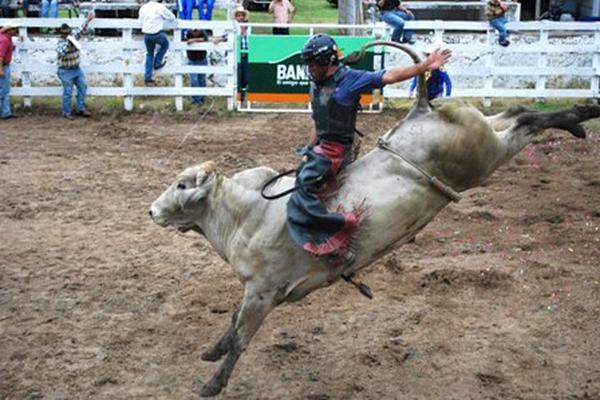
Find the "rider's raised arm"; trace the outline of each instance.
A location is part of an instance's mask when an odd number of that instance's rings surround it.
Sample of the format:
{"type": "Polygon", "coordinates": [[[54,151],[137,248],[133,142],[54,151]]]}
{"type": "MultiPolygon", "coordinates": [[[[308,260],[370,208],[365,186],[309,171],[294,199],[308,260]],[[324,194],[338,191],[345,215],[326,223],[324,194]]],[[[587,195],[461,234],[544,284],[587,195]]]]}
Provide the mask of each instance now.
{"type": "Polygon", "coordinates": [[[451,51],[448,49],[437,49],[430,54],[425,60],[420,63],[406,67],[397,67],[386,70],[382,78],[384,85],[391,84],[409,79],[422,73],[429,69],[436,69],[445,64],[451,58],[451,51]]]}

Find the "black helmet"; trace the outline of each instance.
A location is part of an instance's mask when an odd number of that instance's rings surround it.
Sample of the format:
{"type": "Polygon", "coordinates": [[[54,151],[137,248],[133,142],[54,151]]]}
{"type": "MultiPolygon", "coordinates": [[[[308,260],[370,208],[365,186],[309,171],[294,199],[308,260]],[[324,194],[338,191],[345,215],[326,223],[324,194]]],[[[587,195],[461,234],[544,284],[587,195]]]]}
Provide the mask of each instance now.
{"type": "Polygon", "coordinates": [[[306,63],[315,62],[325,67],[331,63],[336,63],[338,59],[338,47],[334,40],[327,34],[320,33],[311,37],[302,49],[301,56],[302,60],[306,63]]]}

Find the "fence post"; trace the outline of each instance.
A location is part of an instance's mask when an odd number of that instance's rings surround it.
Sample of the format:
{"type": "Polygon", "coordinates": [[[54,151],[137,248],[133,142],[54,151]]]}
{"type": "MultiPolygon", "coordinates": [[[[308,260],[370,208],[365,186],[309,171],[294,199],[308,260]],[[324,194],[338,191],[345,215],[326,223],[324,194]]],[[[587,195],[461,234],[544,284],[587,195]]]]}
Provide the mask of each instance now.
{"type": "Polygon", "coordinates": [[[134,77],[131,72],[132,64],[132,51],[131,46],[133,38],[133,28],[127,28],[122,30],[122,38],[124,54],[124,61],[126,66],[125,71],[123,75],[123,86],[125,90],[124,103],[124,109],[127,111],[132,111],[134,108],[134,99],[131,94],[134,86],[134,77]]]}
{"type": "Polygon", "coordinates": [[[237,41],[238,39],[237,34],[237,30],[240,26],[236,24],[233,29],[229,29],[227,33],[227,43],[231,46],[231,50],[227,54],[227,65],[232,72],[227,79],[227,86],[232,89],[231,97],[228,97],[227,104],[230,111],[234,109],[234,107],[237,102],[237,94],[238,90],[237,85],[238,85],[237,78],[237,50],[238,46],[237,41]]]}
{"type": "MultiPolygon", "coordinates": [[[[180,67],[184,64],[182,62],[183,54],[183,50],[180,48],[182,41],[181,42],[182,31],[179,27],[173,30],[174,38],[174,42],[177,49],[175,52],[175,66],[180,67]]],[[[183,74],[177,73],[174,80],[175,82],[175,88],[179,89],[183,88],[183,74]]],[[[175,97],[175,105],[177,111],[183,111],[183,96],[180,95],[175,97]]],[[[176,69],[180,71],[180,68],[176,69]]],[[[180,92],[180,90],[177,91],[180,92]]]]}
{"type": "MultiPolygon", "coordinates": [[[[27,94],[31,85],[30,73],[28,70],[29,66],[30,66],[28,49],[29,39],[27,31],[27,27],[19,27],[19,39],[24,45],[19,47],[19,54],[21,59],[22,65],[26,66],[22,73],[22,86],[27,94]]],[[[24,96],[23,99],[24,103],[24,107],[28,108],[32,107],[32,96],[24,96]]]]}
{"type": "Polygon", "coordinates": [[[547,30],[541,29],[540,32],[539,48],[543,50],[539,53],[538,62],[538,67],[542,74],[538,75],[536,83],[536,101],[544,102],[544,97],[543,93],[546,88],[546,75],[543,75],[544,71],[546,71],[547,63],[547,54],[544,50],[548,44],[548,40],[549,34],[547,30]]]}
{"type": "Polygon", "coordinates": [[[594,75],[591,80],[591,84],[592,94],[597,104],[600,100],[600,27],[597,27],[594,36],[594,53],[592,57],[592,65],[594,69],[594,75]]]}
{"type": "MultiPolygon", "coordinates": [[[[493,66],[494,62],[494,51],[489,50],[485,56],[485,67],[489,74],[485,77],[484,86],[484,90],[485,94],[483,100],[483,107],[490,107],[492,103],[492,100],[489,94],[492,92],[493,87],[494,75],[492,71],[493,66]]],[[[492,49],[494,44],[495,31],[488,27],[486,37],[486,43],[489,49],[492,49]]]]}

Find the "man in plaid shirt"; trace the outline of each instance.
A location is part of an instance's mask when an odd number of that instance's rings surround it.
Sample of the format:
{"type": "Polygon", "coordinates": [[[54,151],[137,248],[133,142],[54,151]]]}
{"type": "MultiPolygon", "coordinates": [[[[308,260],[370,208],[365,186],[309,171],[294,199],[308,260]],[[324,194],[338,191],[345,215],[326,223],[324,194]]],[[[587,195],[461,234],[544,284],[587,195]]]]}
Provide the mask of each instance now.
{"type": "Polygon", "coordinates": [[[81,46],[78,40],[82,34],[86,32],[88,24],[94,17],[94,13],[90,12],[81,28],[73,30],[66,24],[62,24],[60,28],[60,38],[57,45],[58,76],[63,86],[63,104],[62,109],[63,115],[66,119],[73,120],[71,101],[74,84],[77,88],[76,107],[76,114],[85,117],[89,117],[92,115],[86,110],[85,103],[85,99],[87,87],[85,76],[79,65],[80,63],[80,52],[81,46]]]}

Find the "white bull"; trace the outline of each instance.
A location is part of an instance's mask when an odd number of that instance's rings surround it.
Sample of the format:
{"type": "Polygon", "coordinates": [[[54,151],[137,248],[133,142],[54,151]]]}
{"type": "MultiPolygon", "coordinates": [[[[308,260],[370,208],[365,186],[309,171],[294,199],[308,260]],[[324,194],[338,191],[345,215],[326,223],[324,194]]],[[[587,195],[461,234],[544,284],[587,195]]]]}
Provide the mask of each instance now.
{"type": "MultiPolygon", "coordinates": [[[[328,204],[335,209],[339,203],[347,207],[365,201],[370,209],[354,238],[356,260],[349,269],[328,264],[326,260],[314,258],[291,241],[286,226],[286,197],[273,201],[266,201],[261,197],[260,190],[264,182],[278,173],[265,167],[242,171],[230,179],[218,172],[215,164],[211,162],[188,168],[179,175],[176,180],[151,206],[150,215],[160,226],[173,226],[182,230],[193,230],[205,236],[222,258],[230,264],[244,286],[243,300],[234,312],[231,326],[219,341],[202,355],[203,360],[214,361],[227,356],[212,378],[200,391],[201,396],[214,396],[225,387],[236,362],[268,314],[279,304],[299,300],[316,289],[330,285],[344,274],[354,272],[413,238],[449,202],[449,198],[438,189],[410,163],[415,164],[459,193],[485,181],[496,168],[511,158],[530,142],[534,135],[552,127],[568,130],[577,137],[585,137],[585,133],[579,122],[600,116],[600,106],[578,106],[559,112],[536,112],[517,107],[495,116],[486,117],[474,107],[462,104],[449,104],[433,111],[421,102],[408,116],[384,136],[392,151],[377,147],[345,169],[345,184],[328,204]],[[409,163],[393,152],[402,155],[409,163]]],[[[292,186],[293,179],[282,179],[271,189],[278,192],[292,186]]]]}

